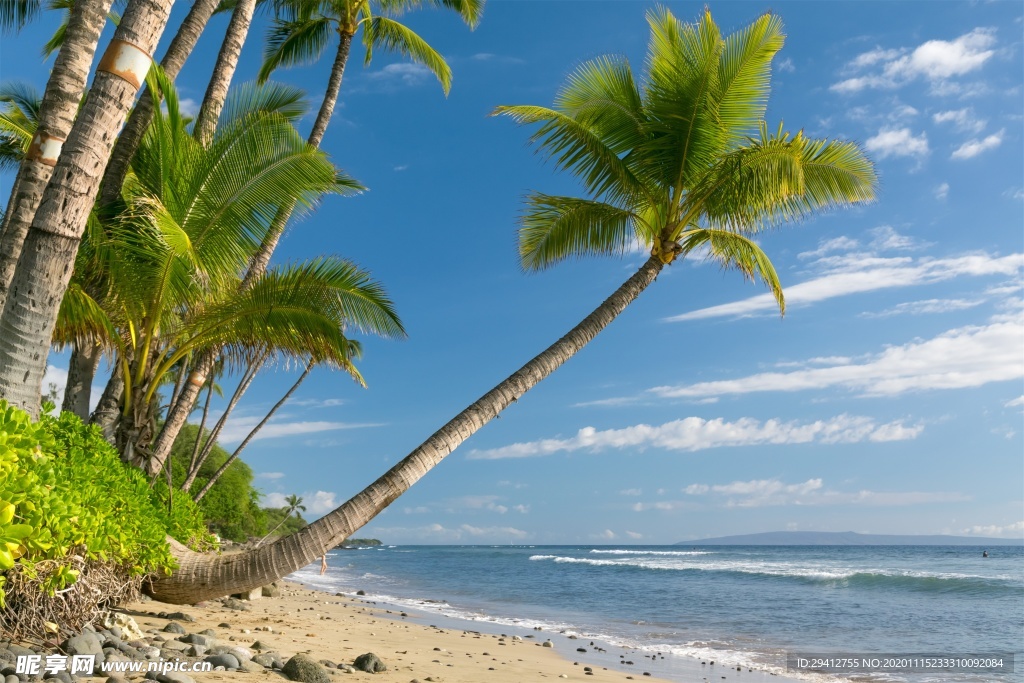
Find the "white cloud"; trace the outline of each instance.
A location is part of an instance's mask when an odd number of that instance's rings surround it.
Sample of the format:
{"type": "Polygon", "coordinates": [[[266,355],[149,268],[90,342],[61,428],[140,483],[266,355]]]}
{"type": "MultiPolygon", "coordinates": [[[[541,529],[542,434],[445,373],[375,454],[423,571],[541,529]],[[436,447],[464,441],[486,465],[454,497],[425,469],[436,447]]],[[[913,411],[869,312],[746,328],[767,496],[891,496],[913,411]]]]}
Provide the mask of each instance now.
{"type": "Polygon", "coordinates": [[[881,158],[910,156],[915,157],[924,157],[930,152],[926,133],[922,132],[916,137],[909,128],[902,128],[882,128],[878,134],[866,140],[865,147],[868,151],[876,154],[881,158]]]}
{"type": "Polygon", "coordinates": [[[877,251],[885,251],[892,250],[896,251],[917,249],[920,245],[912,238],[898,232],[889,225],[882,225],[868,231],[873,237],[870,246],[877,251]]]}
{"type": "Polygon", "coordinates": [[[285,477],[285,474],[281,472],[264,472],[262,473],[257,473],[255,476],[258,478],[264,479],[277,480],[285,477]]]}
{"type": "Polygon", "coordinates": [[[180,113],[184,116],[193,118],[198,114],[201,104],[192,98],[181,98],[179,101],[179,107],[180,113]]]}
{"type": "Polygon", "coordinates": [[[310,514],[319,516],[331,511],[341,505],[335,500],[336,493],[318,490],[312,493],[307,492],[302,496],[304,504],[310,514]]]}
{"type": "Polygon", "coordinates": [[[791,58],[785,58],[776,63],[776,69],[780,72],[786,72],[791,73],[797,71],[791,58]]]}
{"type": "Polygon", "coordinates": [[[635,398],[623,397],[616,397],[614,398],[602,399],[583,402],[573,404],[571,407],[591,407],[595,406],[610,407],[618,406],[628,404],[634,402],[635,398]]]}
{"type": "MultiPolygon", "coordinates": [[[[856,253],[819,259],[816,265],[824,268],[825,275],[785,288],[787,310],[841,296],[893,288],[937,283],[961,276],[1016,275],[1024,266],[1024,254],[1014,254],[1002,257],[981,253],[939,259],[902,257],[885,258],[856,253]]],[[[720,317],[743,317],[758,314],[774,314],[778,309],[772,294],[762,294],[739,301],[706,308],[666,318],[666,322],[673,322],[720,317]]]]}
{"type": "Polygon", "coordinates": [[[626,489],[619,491],[619,495],[628,496],[638,496],[642,495],[642,490],[638,488],[629,488],[631,489],[626,489]]]}
{"type": "Polygon", "coordinates": [[[812,251],[802,252],[797,255],[799,259],[819,258],[829,253],[840,251],[849,251],[860,246],[860,244],[857,240],[844,236],[838,237],[820,241],[818,248],[812,251]]]}
{"type": "Polygon", "coordinates": [[[975,307],[984,303],[984,299],[930,299],[918,301],[900,303],[893,307],[877,313],[870,312],[861,314],[862,317],[875,318],[881,318],[902,315],[915,315],[941,313],[966,309],[975,307]]]}
{"type": "Polygon", "coordinates": [[[643,534],[636,532],[627,530],[625,533],[627,537],[634,540],[638,540],[643,538],[643,534]]]}
{"type": "Polygon", "coordinates": [[[1024,319],[1018,314],[997,319],[987,326],[969,326],[950,330],[931,339],[890,347],[863,362],[851,362],[786,372],[762,373],[736,379],[706,382],[688,385],[662,386],[649,390],[664,398],[691,398],[711,395],[744,394],[759,392],[817,390],[833,387],[856,391],[861,396],[893,396],[913,391],[974,387],[994,382],[1024,378],[1024,356],[1020,351],[1024,342],[1024,319]]]}
{"type": "Polygon", "coordinates": [[[990,537],[1005,537],[1018,538],[1024,535],[1024,520],[1006,525],[983,525],[973,526],[963,530],[963,533],[974,535],[990,537]]]}
{"type": "Polygon", "coordinates": [[[970,73],[979,69],[994,55],[995,31],[989,28],[977,28],[951,41],[939,40],[929,40],[914,48],[876,49],[863,53],[850,62],[845,69],[849,74],[869,70],[874,72],[848,78],[833,84],[830,89],[842,93],[854,93],[868,88],[895,89],[921,77],[930,81],[934,88],[944,88],[947,92],[952,84],[947,80],[970,73]]]}
{"type": "Polygon", "coordinates": [[[762,422],[753,418],[740,418],[732,422],[719,418],[708,420],[697,417],[689,417],[656,426],[641,424],[619,429],[598,430],[593,427],[583,427],[575,436],[565,439],[545,439],[529,442],[521,442],[498,448],[470,451],[469,459],[494,459],[536,457],[579,450],[594,453],[610,449],[644,449],[649,447],[678,451],[695,451],[713,448],[771,444],[823,443],[828,444],[861,442],[867,440],[875,442],[914,439],[923,429],[923,425],[907,426],[902,420],[880,425],[871,418],[844,414],[829,419],[805,423],[772,419],[762,422]]]}
{"type": "Polygon", "coordinates": [[[1024,406],[1024,395],[1019,397],[1008,402],[1004,404],[1004,407],[1017,407],[1024,406]]]}
{"type": "Polygon", "coordinates": [[[950,154],[952,159],[970,159],[988,150],[998,148],[1002,143],[1005,130],[1000,130],[999,132],[992,134],[981,140],[973,139],[964,143],[950,154]]]}
{"type": "Polygon", "coordinates": [[[943,201],[947,199],[950,187],[948,183],[944,182],[935,188],[934,193],[935,198],[940,201],[943,201]]]}
{"type": "Polygon", "coordinates": [[[792,484],[774,479],[735,481],[728,484],[715,485],[697,484],[686,488],[694,490],[694,495],[708,496],[720,501],[727,507],[759,507],[792,505],[805,506],[836,505],[896,506],[969,501],[970,497],[960,493],[950,492],[881,492],[862,490],[849,492],[826,489],[821,478],[815,478],[792,484]]]}
{"type": "Polygon", "coordinates": [[[387,89],[398,85],[413,86],[418,85],[434,77],[432,72],[426,67],[420,64],[409,62],[388,64],[380,70],[368,72],[366,76],[370,79],[379,83],[387,89]]]}
{"type": "Polygon", "coordinates": [[[288,505],[285,494],[277,492],[272,492],[264,495],[261,501],[261,505],[264,507],[277,508],[284,507],[288,505]]]}
{"type": "Polygon", "coordinates": [[[398,172],[402,172],[409,169],[410,166],[408,164],[404,164],[402,165],[398,165],[394,167],[393,168],[394,171],[398,172]]]}
{"type": "Polygon", "coordinates": [[[287,405],[295,407],[322,408],[327,408],[340,406],[346,404],[346,400],[338,398],[329,398],[327,399],[291,399],[287,401],[287,405]]]}
{"type": "Polygon", "coordinates": [[[596,540],[613,540],[618,537],[611,529],[606,529],[599,533],[590,535],[590,538],[596,540]]]}
{"type": "Polygon", "coordinates": [[[987,122],[985,120],[976,118],[972,108],[965,108],[957,110],[951,110],[935,113],[932,118],[935,123],[953,123],[960,130],[975,133],[980,133],[985,127],[987,122]]]}
{"type": "MultiPolygon", "coordinates": [[[[253,441],[284,436],[290,436],[328,431],[385,426],[381,423],[351,423],[327,421],[310,421],[278,422],[273,419],[253,437],[253,441]]],[[[240,442],[262,420],[264,416],[240,416],[229,418],[218,439],[221,444],[231,444],[240,442]]],[[[287,416],[280,416],[275,419],[286,419],[287,416]]]]}

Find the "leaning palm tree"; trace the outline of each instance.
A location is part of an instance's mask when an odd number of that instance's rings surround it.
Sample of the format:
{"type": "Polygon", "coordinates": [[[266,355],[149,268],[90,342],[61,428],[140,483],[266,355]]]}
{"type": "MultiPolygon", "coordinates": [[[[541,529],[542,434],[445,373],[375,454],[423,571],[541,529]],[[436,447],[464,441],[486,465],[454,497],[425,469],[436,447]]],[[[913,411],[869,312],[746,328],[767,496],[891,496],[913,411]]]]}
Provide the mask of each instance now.
{"type": "Polygon", "coordinates": [[[752,236],[768,227],[825,209],[873,199],[876,180],[871,163],[852,142],[812,140],[801,134],[770,133],[762,120],[769,92],[771,61],[783,42],[781,21],[768,13],[740,31],[723,38],[707,11],[696,25],[684,25],[665,9],[648,13],[652,34],[644,83],[638,85],[625,58],[607,57],[584,63],[568,79],[552,108],[524,106],[498,108],[495,112],[540,125],[533,138],[557,164],[580,178],[587,193],[583,198],[530,194],[519,234],[521,262],[526,270],[537,270],[574,256],[630,253],[638,242],[652,254],[637,272],[576,327],[450,421],[394,467],[346,503],[299,532],[249,553],[222,558],[199,555],[174,544],[179,567],[171,576],[158,578],[150,588],[157,598],[172,602],[191,602],[262,585],[298,569],[366,524],[476,431],[580,350],[633,301],[667,265],[695,252],[767,284],[782,308],[782,291],[773,267],[752,236]]]}
{"type": "MultiPolygon", "coordinates": [[[[447,94],[451,81],[451,71],[443,57],[418,35],[392,17],[424,5],[444,7],[458,12],[466,24],[474,29],[482,15],[484,0],[278,0],[276,6],[278,14],[271,28],[259,79],[264,82],[275,69],[314,61],[323,55],[335,32],[338,36],[338,43],[327,87],[307,141],[313,148],[320,146],[336,105],[353,38],[361,30],[365,50],[365,64],[370,62],[374,49],[397,53],[425,66],[434,73],[447,94]]],[[[199,391],[218,354],[212,350],[196,359],[190,379],[169,409],[163,426],[153,448],[152,466],[159,468],[169,455],[175,439],[191,413],[199,395],[199,391]]],[[[242,286],[249,287],[264,274],[294,208],[285,205],[279,211],[261,245],[252,258],[242,286]]]]}

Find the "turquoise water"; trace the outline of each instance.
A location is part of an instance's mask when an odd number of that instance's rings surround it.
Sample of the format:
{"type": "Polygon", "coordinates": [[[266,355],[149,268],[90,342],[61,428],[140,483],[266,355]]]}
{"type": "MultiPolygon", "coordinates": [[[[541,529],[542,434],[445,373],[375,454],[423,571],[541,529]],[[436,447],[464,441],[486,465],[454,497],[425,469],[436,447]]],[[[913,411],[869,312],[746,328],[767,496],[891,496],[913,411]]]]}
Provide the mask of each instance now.
{"type": "Polygon", "coordinates": [[[767,667],[784,673],[786,652],[905,653],[955,654],[1017,652],[1017,672],[1004,674],[928,673],[873,675],[870,679],[901,681],[1024,681],[1024,547],[995,547],[982,559],[982,547],[944,546],[705,546],[391,546],[384,548],[332,552],[328,574],[321,578],[312,566],[293,576],[312,587],[345,592],[366,591],[367,598],[451,618],[571,633],[612,644],[678,656],[715,659],[721,664],[767,667]]]}

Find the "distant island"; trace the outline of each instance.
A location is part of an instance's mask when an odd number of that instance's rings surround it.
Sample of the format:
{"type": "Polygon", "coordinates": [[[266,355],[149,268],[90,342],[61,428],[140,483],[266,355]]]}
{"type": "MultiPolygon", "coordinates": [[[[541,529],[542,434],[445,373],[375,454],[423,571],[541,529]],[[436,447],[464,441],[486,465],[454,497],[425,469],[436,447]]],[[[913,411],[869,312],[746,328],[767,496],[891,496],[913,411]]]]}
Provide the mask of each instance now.
{"type": "Polygon", "coordinates": [[[342,542],[342,544],[336,547],[342,548],[363,547],[369,547],[380,546],[383,544],[380,540],[372,538],[351,538],[342,542]]]}
{"type": "Polygon", "coordinates": [[[779,531],[751,534],[719,537],[688,541],[682,541],[675,544],[684,546],[709,545],[824,545],[847,546],[883,545],[947,545],[970,546],[1024,545],[1024,539],[971,537],[944,535],[901,535],[865,534],[849,532],[779,531]]]}

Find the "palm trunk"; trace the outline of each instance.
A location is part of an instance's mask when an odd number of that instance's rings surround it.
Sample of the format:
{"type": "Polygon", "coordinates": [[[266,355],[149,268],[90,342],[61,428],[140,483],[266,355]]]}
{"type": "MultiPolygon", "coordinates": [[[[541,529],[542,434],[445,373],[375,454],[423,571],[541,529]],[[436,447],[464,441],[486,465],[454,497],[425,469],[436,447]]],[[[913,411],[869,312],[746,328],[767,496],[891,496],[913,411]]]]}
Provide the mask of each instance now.
{"type": "Polygon", "coordinates": [[[102,348],[97,344],[88,342],[82,345],[78,344],[74,345],[70,359],[67,381],[61,411],[74,413],[85,423],[89,418],[89,408],[91,400],[91,387],[102,352],[102,348]]]}
{"type": "MultiPolygon", "coordinates": [[[[173,0],[131,0],[108,51],[112,70],[97,71],[89,94],[62,150],[26,238],[0,319],[0,396],[36,417],[39,411],[39,391],[58,309],[71,276],[81,237],[115,139],[138,92],[140,83],[134,78],[144,74],[114,73],[112,69],[122,69],[117,55],[139,50],[151,54],[166,24],[173,0]]],[[[142,62],[132,62],[141,71],[142,62]]]]}
{"type": "Polygon", "coordinates": [[[89,420],[89,424],[95,424],[99,426],[106,441],[112,444],[116,441],[117,424],[121,412],[120,405],[125,386],[120,364],[115,362],[112,368],[110,376],[98,403],[89,420]]]}
{"type": "MultiPolygon", "coordinates": [[[[168,411],[167,418],[153,447],[152,463],[151,468],[160,468],[168,456],[175,440],[197,400],[202,383],[196,384],[190,382],[185,385],[177,400],[168,411]]],[[[351,45],[352,35],[342,31],[327,89],[307,143],[318,148],[336,106],[351,45]]],[[[270,259],[295,205],[289,205],[278,212],[258,251],[254,256],[242,284],[242,288],[247,288],[266,272],[270,259]]],[[[204,378],[212,366],[217,353],[211,351],[197,362],[197,373],[204,378]]]]}
{"type": "Polygon", "coordinates": [[[581,349],[623,311],[656,277],[664,265],[659,257],[653,256],[611,296],[567,334],[455,417],[381,477],[337,509],[301,530],[269,545],[243,553],[219,556],[195,553],[174,541],[170,544],[179,566],[170,576],[155,578],[147,589],[155,599],[176,604],[193,603],[262,586],[296,571],[344,540],[371,520],[469,437],[530,389],[548,376],[581,349]]]}
{"type": "MultiPolygon", "coordinates": [[[[252,429],[235,450],[196,495],[193,500],[198,503],[208,492],[230,466],[241,454],[248,444],[277,411],[299,387],[308,376],[316,364],[311,360],[300,377],[256,426],[252,429]]],[[[194,480],[194,475],[182,488],[187,492],[194,480]]],[[[198,474],[198,466],[194,469],[198,474]]]]}
{"type": "Polygon", "coordinates": [[[209,415],[209,411],[213,390],[213,383],[209,382],[207,397],[203,409],[202,415],[198,429],[196,438],[194,442],[193,449],[188,468],[186,473],[190,476],[193,470],[197,470],[196,463],[199,453],[206,422],[209,415]]]}
{"type": "Polygon", "coordinates": [[[59,51],[45,89],[39,112],[39,121],[33,147],[20,165],[0,231],[0,308],[2,312],[26,236],[54,169],[55,153],[42,148],[36,154],[37,144],[45,138],[66,140],[73,126],[87,81],[94,55],[112,0],[82,0],[74,3],[66,30],[64,43],[59,51]]]}
{"type": "MultiPolygon", "coordinates": [[[[118,138],[102,181],[99,202],[99,206],[106,206],[115,200],[120,193],[130,161],[153,117],[154,103],[152,93],[146,88],[118,138]]],[[[194,47],[219,3],[218,0],[196,0],[193,4],[167,49],[160,64],[169,80],[174,81],[194,47]]]]}
{"type": "Polygon", "coordinates": [[[198,115],[194,128],[194,137],[204,146],[208,146],[211,141],[247,36],[257,0],[238,0],[235,7],[198,115]]]}

